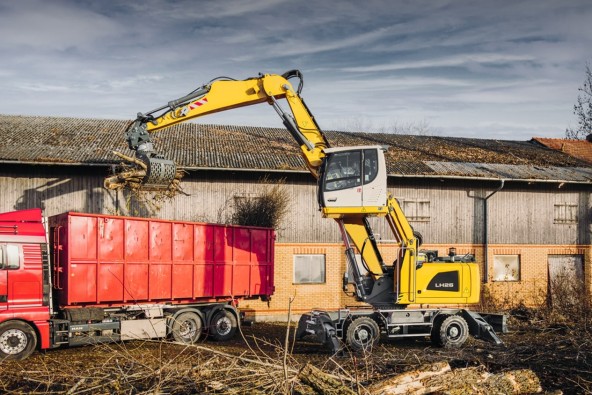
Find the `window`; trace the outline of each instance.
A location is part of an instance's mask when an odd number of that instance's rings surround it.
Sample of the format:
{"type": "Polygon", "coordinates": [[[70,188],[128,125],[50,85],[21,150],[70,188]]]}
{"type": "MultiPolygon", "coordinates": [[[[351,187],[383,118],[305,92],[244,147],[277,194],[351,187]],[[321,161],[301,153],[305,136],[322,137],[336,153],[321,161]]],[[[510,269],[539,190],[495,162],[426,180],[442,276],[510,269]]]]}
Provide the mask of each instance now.
{"type": "Polygon", "coordinates": [[[306,284],[325,283],[325,255],[294,255],[294,276],[293,280],[294,284],[306,284]]]}
{"type": "Polygon", "coordinates": [[[406,216],[409,221],[424,222],[429,222],[430,218],[430,200],[406,199],[402,201],[401,207],[406,216]]]}
{"type": "Polygon", "coordinates": [[[368,149],[364,151],[364,185],[371,183],[376,177],[378,173],[378,155],[376,149],[368,149]]]}
{"type": "Polygon", "coordinates": [[[330,158],[325,176],[325,182],[324,191],[333,191],[360,186],[362,182],[360,166],[361,162],[361,151],[347,151],[333,154],[330,158]]]}
{"type": "Polygon", "coordinates": [[[520,259],[519,255],[495,255],[494,258],[493,277],[493,281],[520,281],[520,259]]]}
{"type": "Polygon", "coordinates": [[[18,245],[5,245],[0,247],[0,269],[18,269],[20,266],[20,250],[18,245]]]}
{"type": "Polygon", "coordinates": [[[563,203],[559,204],[554,204],[554,224],[577,224],[578,220],[577,212],[578,210],[578,204],[563,203]]]}

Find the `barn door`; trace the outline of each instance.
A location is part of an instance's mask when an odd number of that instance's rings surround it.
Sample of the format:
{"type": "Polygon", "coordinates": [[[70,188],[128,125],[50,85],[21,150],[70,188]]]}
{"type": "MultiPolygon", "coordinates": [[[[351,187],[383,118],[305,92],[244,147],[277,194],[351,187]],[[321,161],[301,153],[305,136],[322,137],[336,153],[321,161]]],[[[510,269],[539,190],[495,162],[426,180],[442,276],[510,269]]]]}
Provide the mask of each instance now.
{"type": "Polygon", "coordinates": [[[575,307],[581,304],[584,299],[583,296],[585,292],[583,270],[583,255],[548,255],[548,262],[549,286],[549,303],[555,308],[564,308],[575,307]]]}

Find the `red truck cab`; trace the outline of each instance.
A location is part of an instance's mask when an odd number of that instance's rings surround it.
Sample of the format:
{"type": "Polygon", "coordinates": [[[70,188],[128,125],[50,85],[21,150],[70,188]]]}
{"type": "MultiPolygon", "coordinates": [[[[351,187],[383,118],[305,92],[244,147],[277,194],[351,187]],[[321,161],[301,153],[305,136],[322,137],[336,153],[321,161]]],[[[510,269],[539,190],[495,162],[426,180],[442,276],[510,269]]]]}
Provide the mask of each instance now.
{"type": "Polygon", "coordinates": [[[38,340],[41,348],[49,348],[50,304],[51,293],[48,248],[45,225],[40,208],[0,214],[0,358],[23,354],[28,354],[36,348],[38,340]]]}

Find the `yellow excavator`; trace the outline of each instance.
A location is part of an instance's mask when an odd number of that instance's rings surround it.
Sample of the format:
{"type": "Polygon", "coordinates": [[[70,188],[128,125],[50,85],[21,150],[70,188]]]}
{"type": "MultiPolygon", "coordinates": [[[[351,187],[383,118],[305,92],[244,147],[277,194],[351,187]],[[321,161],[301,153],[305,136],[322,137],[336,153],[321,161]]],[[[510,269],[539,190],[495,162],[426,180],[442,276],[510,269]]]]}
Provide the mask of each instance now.
{"type": "MultiPolygon", "coordinates": [[[[184,96],[152,111],[138,114],[137,118],[128,128],[125,135],[129,148],[134,151],[141,167],[136,170],[144,186],[168,188],[178,173],[176,164],[154,150],[151,135],[172,125],[217,112],[266,102],[273,107],[299,146],[306,165],[318,182],[318,204],[323,217],[334,219],[339,226],[345,247],[348,269],[344,277],[344,291],[351,291],[357,300],[366,303],[366,307],[344,308],[337,311],[315,311],[302,315],[297,331],[298,338],[312,337],[337,351],[344,343],[356,351],[372,347],[384,336],[392,338],[429,336],[435,344],[450,347],[463,345],[469,334],[501,345],[487,317],[463,308],[440,306],[454,306],[478,303],[480,294],[479,270],[473,255],[457,256],[452,248],[448,256],[441,257],[434,251],[419,251],[421,236],[412,229],[397,200],[387,193],[386,147],[376,145],[332,148],[302,98],[303,77],[299,70],[291,70],[282,75],[266,74],[243,80],[236,80],[223,77],[215,79],[184,96]],[[385,218],[398,244],[398,256],[392,264],[384,261],[370,223],[371,216],[385,218]],[[287,102],[291,112],[285,111],[280,105],[280,99],[287,102]],[[409,305],[427,305],[436,307],[410,309],[409,305]],[[299,80],[296,90],[290,82],[293,78],[299,80]]],[[[104,185],[109,189],[123,188],[130,175],[130,171],[107,178],[104,185]]]]}

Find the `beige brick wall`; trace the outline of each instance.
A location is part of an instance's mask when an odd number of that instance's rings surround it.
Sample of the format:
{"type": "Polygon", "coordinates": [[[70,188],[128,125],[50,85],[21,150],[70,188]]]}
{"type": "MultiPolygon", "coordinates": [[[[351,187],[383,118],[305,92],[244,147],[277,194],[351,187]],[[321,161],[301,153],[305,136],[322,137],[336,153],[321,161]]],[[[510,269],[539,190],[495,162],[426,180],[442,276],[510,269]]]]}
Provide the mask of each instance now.
{"type": "MultiPolygon", "coordinates": [[[[489,248],[489,282],[483,286],[483,304],[491,303],[494,307],[509,308],[522,304],[533,307],[540,306],[546,303],[548,290],[548,255],[582,255],[584,259],[583,265],[584,281],[586,288],[586,295],[590,296],[590,290],[592,266],[592,246],[561,246],[539,245],[496,245],[489,248]],[[520,281],[492,281],[493,275],[493,263],[495,254],[516,254],[520,256],[520,281]]],[[[582,302],[587,298],[582,297],[582,302]]]]}
{"type": "MultiPolygon", "coordinates": [[[[270,302],[252,301],[242,301],[239,307],[259,321],[269,320],[286,321],[291,300],[292,319],[314,308],[329,310],[336,310],[341,307],[360,304],[342,291],[342,277],[346,267],[344,248],[341,244],[311,244],[277,243],[275,249],[275,292],[270,302]],[[298,254],[325,254],[326,272],[326,282],[322,284],[293,284],[293,257],[298,254]]],[[[584,255],[584,275],[586,279],[588,294],[590,290],[590,283],[592,279],[592,246],[509,245],[489,245],[489,282],[482,285],[482,306],[472,306],[476,309],[483,307],[511,307],[521,303],[532,306],[545,302],[547,291],[548,263],[547,259],[549,254],[584,255]],[[515,254],[520,256],[520,281],[492,281],[494,258],[498,254],[515,254]]],[[[484,249],[482,245],[456,245],[457,255],[469,253],[474,254],[481,265],[481,276],[483,275],[484,249]]],[[[396,255],[398,249],[393,244],[380,247],[385,261],[390,263],[396,255]]],[[[450,245],[432,245],[422,245],[422,249],[438,250],[440,255],[447,255],[450,245]]]]}

